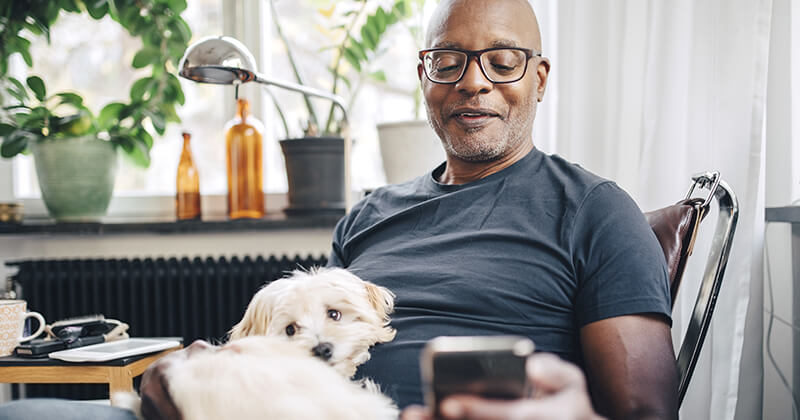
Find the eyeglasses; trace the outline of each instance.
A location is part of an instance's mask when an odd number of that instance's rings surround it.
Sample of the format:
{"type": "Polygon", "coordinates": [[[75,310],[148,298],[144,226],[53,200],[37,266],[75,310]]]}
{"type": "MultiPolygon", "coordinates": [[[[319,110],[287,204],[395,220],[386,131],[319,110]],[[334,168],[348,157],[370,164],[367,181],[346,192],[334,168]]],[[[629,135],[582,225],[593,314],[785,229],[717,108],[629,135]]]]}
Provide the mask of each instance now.
{"type": "Polygon", "coordinates": [[[475,57],[484,76],[490,81],[497,84],[516,82],[524,77],[529,60],[535,56],[541,56],[540,52],[529,49],[512,47],[496,47],[476,51],[451,48],[436,48],[419,51],[419,57],[423,64],[423,68],[427,78],[434,83],[447,84],[453,84],[459,82],[465,73],[471,57],[475,57]]]}

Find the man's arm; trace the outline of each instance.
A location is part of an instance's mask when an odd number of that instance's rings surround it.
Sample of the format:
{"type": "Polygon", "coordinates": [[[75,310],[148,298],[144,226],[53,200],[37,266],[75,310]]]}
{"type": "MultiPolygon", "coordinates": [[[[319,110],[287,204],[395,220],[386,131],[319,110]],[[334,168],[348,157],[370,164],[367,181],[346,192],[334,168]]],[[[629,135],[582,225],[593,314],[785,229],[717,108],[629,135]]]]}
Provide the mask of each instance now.
{"type": "Polygon", "coordinates": [[[615,317],[593,322],[581,328],[580,335],[588,382],[594,404],[599,413],[613,419],[678,419],[678,372],[670,335],[670,327],[661,315],[640,314],[615,317]]]}

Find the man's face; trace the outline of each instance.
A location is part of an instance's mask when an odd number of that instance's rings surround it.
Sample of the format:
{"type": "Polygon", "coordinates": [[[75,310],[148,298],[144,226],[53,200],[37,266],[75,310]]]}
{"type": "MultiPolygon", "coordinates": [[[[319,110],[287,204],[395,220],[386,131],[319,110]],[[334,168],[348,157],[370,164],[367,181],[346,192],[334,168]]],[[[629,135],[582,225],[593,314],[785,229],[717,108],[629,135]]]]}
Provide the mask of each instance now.
{"type": "MultiPolygon", "coordinates": [[[[461,81],[454,84],[438,84],[426,79],[422,67],[418,69],[426,102],[429,121],[440,138],[449,156],[472,162],[491,161],[510,154],[532,140],[532,128],[537,102],[543,94],[549,65],[539,57],[529,60],[525,76],[517,82],[505,84],[494,84],[486,79],[475,59],[470,59],[461,81]]],[[[428,36],[429,49],[447,47],[475,50],[504,46],[540,49],[538,30],[535,18],[527,5],[518,0],[487,1],[483,0],[457,0],[441,6],[444,14],[433,17],[428,36]]]]}

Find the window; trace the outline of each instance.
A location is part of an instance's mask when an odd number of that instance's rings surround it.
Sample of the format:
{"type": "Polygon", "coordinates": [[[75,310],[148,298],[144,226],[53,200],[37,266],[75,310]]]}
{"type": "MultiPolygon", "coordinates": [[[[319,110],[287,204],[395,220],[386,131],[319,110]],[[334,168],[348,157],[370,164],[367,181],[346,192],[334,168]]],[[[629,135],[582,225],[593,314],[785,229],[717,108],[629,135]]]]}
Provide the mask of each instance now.
{"type": "MultiPolygon", "coordinates": [[[[64,13],[52,28],[50,45],[41,37],[33,39],[34,68],[29,71],[44,78],[50,92],[73,90],[80,92],[91,109],[96,112],[109,101],[126,99],[131,83],[146,70],[135,70],[129,64],[140,44],[139,40],[129,36],[120,25],[108,18],[97,22],[88,16],[64,13]]],[[[234,113],[233,87],[197,84],[181,79],[187,103],[178,109],[183,123],[170,125],[162,138],[157,138],[151,152],[152,162],[150,169],[141,169],[121,157],[114,197],[173,196],[174,178],[181,147],[181,130],[191,132],[193,152],[201,177],[201,192],[205,195],[224,195],[227,188],[224,147],[224,124],[234,113]]],[[[374,187],[384,183],[376,129],[376,123],[411,119],[415,117],[414,96],[417,90],[416,54],[419,44],[406,25],[394,25],[387,34],[391,42],[372,68],[385,74],[386,83],[354,79],[352,89],[359,93],[350,104],[351,133],[355,142],[352,155],[354,191],[374,187]]],[[[261,64],[260,71],[273,78],[290,81],[295,80],[287,59],[286,48],[274,28],[269,2],[228,2],[220,0],[192,0],[183,15],[193,32],[193,42],[205,36],[224,34],[237,37],[249,47],[261,64]]],[[[306,84],[326,90],[331,90],[332,78],[327,67],[333,59],[333,49],[322,49],[332,45],[336,38],[331,32],[332,22],[324,16],[324,12],[344,13],[349,8],[360,6],[360,2],[321,2],[313,0],[275,1],[275,7],[306,84]]],[[[243,86],[239,93],[253,102],[253,108],[265,124],[264,143],[264,172],[266,193],[283,193],[287,188],[281,152],[277,140],[287,137],[269,98],[259,86],[243,86]]],[[[300,136],[307,113],[302,97],[296,93],[274,89],[274,93],[288,121],[290,137],[300,136]]],[[[17,198],[34,198],[40,195],[31,157],[18,157],[14,165],[14,191],[17,198]]],[[[330,104],[322,100],[313,100],[316,113],[322,119],[327,116],[330,104]]],[[[28,70],[23,64],[15,68],[17,76],[24,78],[28,70]]],[[[371,2],[368,7],[375,8],[381,3],[371,2]]]]}

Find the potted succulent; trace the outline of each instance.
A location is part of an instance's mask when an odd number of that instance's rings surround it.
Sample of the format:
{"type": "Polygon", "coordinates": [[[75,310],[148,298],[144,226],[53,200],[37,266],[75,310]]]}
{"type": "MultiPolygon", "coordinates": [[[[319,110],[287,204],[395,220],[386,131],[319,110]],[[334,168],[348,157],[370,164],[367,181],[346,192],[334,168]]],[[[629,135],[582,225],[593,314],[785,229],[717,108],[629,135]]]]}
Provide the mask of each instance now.
{"type": "MultiPolygon", "coordinates": [[[[308,114],[308,121],[300,138],[289,138],[280,141],[286,165],[289,194],[288,214],[301,213],[340,212],[344,210],[345,197],[343,152],[344,148],[343,130],[347,129],[341,115],[337,113],[333,104],[322,119],[318,115],[308,98],[304,98],[308,114]]],[[[367,81],[386,82],[385,72],[374,69],[374,62],[385,50],[383,43],[388,29],[410,17],[415,5],[418,9],[422,0],[395,0],[390,7],[374,6],[367,0],[337,2],[330,9],[319,11],[331,24],[330,34],[333,44],[323,49],[333,52],[332,64],[328,69],[332,78],[331,93],[346,97],[349,109],[355,101],[362,83],[367,81]]],[[[286,46],[288,59],[297,83],[305,84],[292,53],[291,44],[283,32],[274,2],[270,1],[274,23],[278,35],[286,46]]],[[[289,129],[279,105],[273,98],[288,136],[289,129]]]]}
{"type": "Polygon", "coordinates": [[[133,2],[64,0],[56,2],[13,2],[0,9],[0,25],[5,26],[0,36],[0,98],[4,106],[0,115],[0,156],[10,158],[22,153],[33,153],[43,199],[52,217],[58,221],[78,222],[98,220],[106,212],[113,190],[118,150],[122,150],[136,164],[147,168],[150,162],[149,153],[155,133],[163,134],[167,123],[180,121],[174,107],[185,102],[178,80],[169,69],[177,64],[191,37],[191,31],[179,14],[186,8],[186,0],[150,0],[133,2]],[[130,90],[128,102],[107,103],[96,115],[85,105],[81,96],[74,92],[48,93],[44,81],[38,76],[27,77],[24,84],[8,74],[8,60],[13,53],[20,53],[29,68],[34,64],[29,50],[30,42],[23,33],[49,37],[50,28],[61,12],[88,13],[93,19],[100,19],[107,15],[120,24],[132,35],[141,38],[143,46],[133,57],[132,64],[134,68],[150,68],[150,74],[134,82],[130,90]]]}

